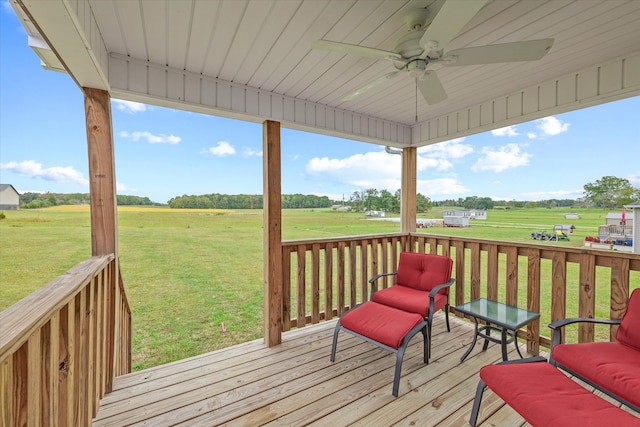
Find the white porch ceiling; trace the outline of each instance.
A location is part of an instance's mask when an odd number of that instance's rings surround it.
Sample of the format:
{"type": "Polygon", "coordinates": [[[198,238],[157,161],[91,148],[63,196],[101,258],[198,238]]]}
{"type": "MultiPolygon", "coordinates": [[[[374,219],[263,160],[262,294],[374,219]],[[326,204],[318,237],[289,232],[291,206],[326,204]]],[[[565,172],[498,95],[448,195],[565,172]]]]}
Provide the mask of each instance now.
{"type": "Polygon", "coordinates": [[[552,49],[540,61],[455,67],[430,64],[429,69],[436,71],[449,97],[445,101],[429,106],[416,91],[415,80],[403,74],[348,102],[340,98],[366,82],[394,70],[392,62],[312,49],[312,41],[326,39],[392,51],[397,40],[408,31],[404,19],[408,11],[421,8],[436,11],[444,0],[10,0],[30,36],[46,41],[60,62],[47,58],[50,67],[63,67],[81,87],[104,88],[117,98],[254,121],[277,120],[284,126],[398,147],[420,146],[528,120],[640,94],[640,0],[492,0],[477,13],[448,45],[447,50],[484,45],[547,38],[555,39],[552,49]]]}

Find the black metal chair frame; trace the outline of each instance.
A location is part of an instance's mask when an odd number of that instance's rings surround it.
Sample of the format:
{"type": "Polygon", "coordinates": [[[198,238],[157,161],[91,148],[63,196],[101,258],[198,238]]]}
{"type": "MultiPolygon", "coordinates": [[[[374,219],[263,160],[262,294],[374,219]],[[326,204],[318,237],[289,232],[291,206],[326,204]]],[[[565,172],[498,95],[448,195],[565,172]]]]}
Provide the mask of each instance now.
{"type": "Polygon", "coordinates": [[[605,319],[583,318],[569,318],[552,322],[549,326],[553,331],[551,352],[550,353],[549,363],[557,367],[576,377],[623,404],[637,412],[640,412],[640,407],[629,402],[625,399],[598,385],[567,367],[557,362],[553,358],[553,348],[562,342],[562,331],[565,326],[576,323],[588,323],[610,325],[621,325],[621,319],[605,319]]]}
{"type": "MultiPolygon", "coordinates": [[[[334,332],[331,354],[330,358],[331,362],[335,362],[335,357],[337,346],[338,335],[340,330],[344,330],[346,332],[391,352],[396,355],[396,362],[394,375],[393,388],[392,392],[393,396],[398,397],[399,382],[403,357],[407,346],[412,337],[417,333],[421,331],[423,335],[424,354],[423,359],[425,364],[428,364],[429,334],[427,327],[427,321],[424,320],[411,329],[404,337],[398,349],[388,346],[347,328],[341,325],[340,320],[338,320],[334,332]]],[[[361,304],[354,306],[350,311],[357,309],[361,304]]]]}
{"type": "MultiPolygon", "coordinates": [[[[433,316],[434,312],[435,296],[443,289],[452,286],[455,282],[455,278],[451,278],[450,280],[443,284],[435,286],[429,293],[429,304],[428,315],[425,319],[427,323],[429,337],[431,337],[432,331],[433,316]]],[[[369,280],[370,286],[370,301],[373,301],[373,295],[377,290],[376,281],[383,277],[397,275],[396,271],[391,273],[382,273],[373,277],[369,280]]],[[[447,301],[444,307],[447,331],[450,332],[449,315],[449,295],[447,295],[447,301]]],[[[427,359],[431,357],[431,345],[429,340],[427,352],[427,359]]]]}

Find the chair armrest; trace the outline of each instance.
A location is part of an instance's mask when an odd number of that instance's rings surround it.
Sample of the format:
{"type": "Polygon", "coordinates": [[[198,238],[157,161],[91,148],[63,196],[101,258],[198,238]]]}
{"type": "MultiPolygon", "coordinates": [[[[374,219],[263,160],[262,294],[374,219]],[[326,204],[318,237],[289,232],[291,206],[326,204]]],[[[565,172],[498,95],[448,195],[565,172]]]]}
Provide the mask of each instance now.
{"type": "Polygon", "coordinates": [[[397,275],[397,271],[392,273],[384,273],[378,274],[373,277],[369,280],[370,286],[370,299],[371,301],[373,297],[373,293],[378,290],[377,289],[376,282],[379,278],[392,275],[397,275]]]}
{"type": "Polygon", "coordinates": [[[455,282],[455,278],[451,278],[448,282],[444,283],[445,284],[438,285],[431,290],[428,297],[432,298],[441,290],[448,287],[452,286],[455,282]]]}
{"type": "Polygon", "coordinates": [[[552,344],[552,348],[561,342],[561,332],[564,327],[571,324],[576,323],[610,324],[609,325],[621,324],[621,319],[605,319],[583,318],[569,318],[558,320],[553,322],[548,325],[553,331],[552,344]]]}

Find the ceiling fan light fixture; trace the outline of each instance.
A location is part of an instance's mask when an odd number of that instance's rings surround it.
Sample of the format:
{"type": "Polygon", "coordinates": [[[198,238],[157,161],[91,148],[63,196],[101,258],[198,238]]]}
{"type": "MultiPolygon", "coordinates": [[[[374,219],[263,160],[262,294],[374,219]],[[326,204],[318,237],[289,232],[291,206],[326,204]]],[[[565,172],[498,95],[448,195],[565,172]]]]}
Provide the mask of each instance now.
{"type": "Polygon", "coordinates": [[[407,70],[410,75],[415,78],[422,79],[425,74],[426,70],[426,65],[427,65],[426,61],[419,59],[420,60],[415,60],[407,64],[407,70]]]}

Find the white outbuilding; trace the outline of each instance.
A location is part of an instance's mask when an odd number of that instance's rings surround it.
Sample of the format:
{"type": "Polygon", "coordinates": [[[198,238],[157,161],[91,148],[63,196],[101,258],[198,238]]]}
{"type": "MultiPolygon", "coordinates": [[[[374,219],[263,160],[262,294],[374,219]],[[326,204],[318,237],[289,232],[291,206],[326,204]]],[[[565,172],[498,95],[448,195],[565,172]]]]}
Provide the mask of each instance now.
{"type": "Polygon", "coordinates": [[[17,190],[10,184],[0,184],[0,210],[19,210],[19,194],[17,190]]]}

